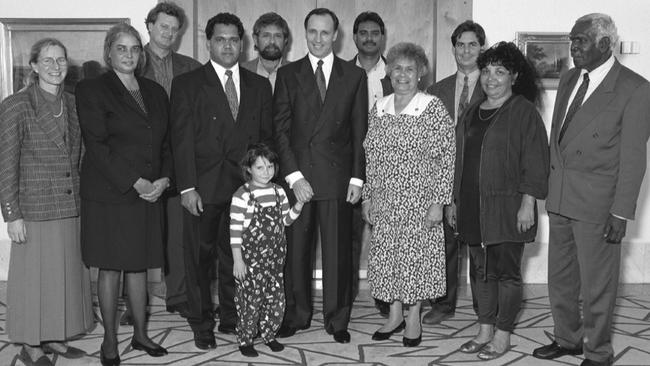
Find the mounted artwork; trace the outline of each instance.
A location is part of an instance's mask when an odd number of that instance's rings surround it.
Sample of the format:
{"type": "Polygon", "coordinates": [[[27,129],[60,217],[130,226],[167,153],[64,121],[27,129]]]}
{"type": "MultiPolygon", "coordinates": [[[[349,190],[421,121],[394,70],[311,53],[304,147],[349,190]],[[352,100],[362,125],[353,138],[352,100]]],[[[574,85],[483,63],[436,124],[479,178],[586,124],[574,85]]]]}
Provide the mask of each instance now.
{"type": "Polygon", "coordinates": [[[531,62],[534,66],[542,82],[542,86],[546,89],[557,89],[559,83],[560,75],[568,70],[572,66],[570,54],[570,42],[568,33],[530,32],[517,32],[517,39],[518,47],[531,62]]]}

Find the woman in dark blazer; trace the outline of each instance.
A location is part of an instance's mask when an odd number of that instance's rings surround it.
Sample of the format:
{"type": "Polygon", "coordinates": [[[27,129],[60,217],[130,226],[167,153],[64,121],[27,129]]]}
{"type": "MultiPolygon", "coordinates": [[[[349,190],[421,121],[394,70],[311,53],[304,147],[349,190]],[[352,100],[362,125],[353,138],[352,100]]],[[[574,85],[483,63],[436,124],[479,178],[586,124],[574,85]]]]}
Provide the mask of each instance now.
{"type": "Polygon", "coordinates": [[[131,344],[134,349],[143,350],[154,357],[167,355],[167,351],[147,336],[145,315],[147,300],[146,269],[163,267],[162,233],[163,227],[163,208],[158,198],[169,185],[172,166],[167,134],[168,102],[164,89],[153,81],[136,76],[141,70],[145,62],[141,39],[134,28],[126,24],[118,24],[108,31],[104,46],[104,59],[110,71],[95,79],[82,81],[76,88],[78,114],[86,151],[82,164],[81,177],[82,218],[81,223],[82,257],[87,266],[99,267],[98,295],[104,328],[104,338],[100,353],[102,365],[116,365],[120,363],[116,333],[117,302],[121,270],[125,272],[129,306],[133,313],[134,333],[131,344]]]}
{"type": "Polygon", "coordinates": [[[82,263],[79,244],[79,165],[81,154],[81,138],[73,94],[63,92],[63,83],[67,73],[68,61],[65,46],[57,39],[47,38],[37,41],[32,47],[29,61],[32,68],[30,83],[26,88],[5,99],[0,106],[0,207],[12,242],[7,290],[7,334],[12,342],[23,344],[19,357],[25,365],[52,365],[45,353],[54,353],[67,358],[77,358],[86,355],[83,351],[61,343],[71,337],[87,332],[94,324],[93,318],[89,271],[82,263]]]}

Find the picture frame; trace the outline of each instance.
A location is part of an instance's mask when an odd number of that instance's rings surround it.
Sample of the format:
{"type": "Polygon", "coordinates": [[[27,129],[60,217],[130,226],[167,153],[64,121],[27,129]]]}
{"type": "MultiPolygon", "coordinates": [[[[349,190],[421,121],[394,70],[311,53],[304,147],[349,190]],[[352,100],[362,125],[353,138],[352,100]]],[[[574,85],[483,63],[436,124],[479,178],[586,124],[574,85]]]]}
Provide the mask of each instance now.
{"type": "Polygon", "coordinates": [[[107,30],[117,23],[130,23],[129,18],[0,18],[0,101],[16,92],[25,86],[31,69],[29,62],[31,46],[38,40],[48,37],[59,39],[66,47],[68,59],[68,72],[65,82],[65,87],[67,91],[73,92],[76,84],[80,79],[99,75],[104,71],[103,52],[103,44],[107,30]]]}
{"type": "Polygon", "coordinates": [[[572,67],[572,61],[570,55],[570,46],[571,42],[568,33],[551,32],[516,32],[517,43],[519,48],[535,68],[541,80],[543,89],[557,89],[561,75],[572,67]]]}

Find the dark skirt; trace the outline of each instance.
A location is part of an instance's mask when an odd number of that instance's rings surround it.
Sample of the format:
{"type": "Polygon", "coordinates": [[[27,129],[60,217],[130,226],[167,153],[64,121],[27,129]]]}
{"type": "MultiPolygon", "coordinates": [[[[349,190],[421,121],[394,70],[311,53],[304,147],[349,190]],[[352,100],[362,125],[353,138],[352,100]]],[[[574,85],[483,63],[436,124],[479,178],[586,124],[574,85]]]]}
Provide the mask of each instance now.
{"type": "Polygon", "coordinates": [[[123,203],[117,204],[82,200],[81,211],[81,244],[83,261],[88,266],[114,270],[135,271],[140,271],[151,268],[162,268],[164,263],[163,244],[163,212],[162,201],[151,203],[139,199],[131,203],[123,203]]]}

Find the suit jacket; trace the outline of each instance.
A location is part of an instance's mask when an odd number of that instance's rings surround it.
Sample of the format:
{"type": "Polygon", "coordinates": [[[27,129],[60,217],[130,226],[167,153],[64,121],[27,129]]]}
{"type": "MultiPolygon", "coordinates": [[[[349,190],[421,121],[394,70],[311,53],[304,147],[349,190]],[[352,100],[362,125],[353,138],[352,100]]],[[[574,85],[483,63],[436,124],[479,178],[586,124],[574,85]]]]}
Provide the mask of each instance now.
{"type": "MultiPolygon", "coordinates": [[[[390,78],[388,74],[387,73],[385,77],[381,79],[382,90],[383,92],[383,96],[387,96],[393,93],[393,89],[390,78]]],[[[349,61],[351,64],[356,66],[357,58],[357,56],[354,57],[349,61]]],[[[386,62],[386,58],[382,55],[381,57],[384,62],[386,62]]]]}
{"type": "MultiPolygon", "coordinates": [[[[199,62],[190,57],[174,52],[171,53],[172,61],[172,72],[174,77],[187,72],[191,71],[200,67],[201,65],[199,62]]],[[[147,58],[147,62],[145,65],[143,76],[147,78],[156,81],[155,77],[153,67],[151,63],[150,58],[147,58]]]]}
{"type": "Polygon", "coordinates": [[[281,171],[284,176],[299,170],[312,186],[315,200],[338,199],[345,197],[351,176],[365,180],[365,156],[362,145],[367,129],[368,104],[366,75],[363,70],[335,56],[324,103],[322,103],[308,55],[302,59],[291,63],[279,69],[274,97],[274,135],[281,163],[281,171]]]}
{"type": "Polygon", "coordinates": [[[115,73],[111,70],[95,79],[83,80],[76,87],[77,107],[81,129],[86,150],[82,164],[81,179],[81,198],[88,200],[111,203],[127,203],[139,199],[139,195],[132,186],[140,177],[153,181],[162,177],[171,177],[172,169],[171,153],[168,138],[168,100],[165,90],[155,82],[146,78],[137,78],[147,113],[143,111],[115,73]]]}
{"type": "Polygon", "coordinates": [[[8,222],[23,218],[29,221],[42,221],[79,216],[79,166],[81,155],[81,137],[74,98],[71,94],[63,92],[64,111],[67,115],[67,130],[65,136],[57,125],[52,113],[44,103],[38,103],[38,86],[32,85],[26,89],[8,97],[0,105],[0,203],[4,220],[8,222]]]}
{"type": "MultiPolygon", "coordinates": [[[[453,73],[453,74],[430,86],[427,90],[427,92],[440,98],[447,109],[448,112],[452,119],[455,119],[455,114],[456,104],[455,106],[456,81],[457,73],[453,73]]],[[[483,99],[485,95],[478,80],[471,96],[469,104],[473,104],[483,99]]]]}
{"type": "Polygon", "coordinates": [[[174,78],[172,83],[171,102],[171,130],[178,191],[182,191],[193,187],[198,191],[203,203],[214,204],[229,202],[237,188],[244,183],[240,164],[249,144],[260,142],[272,143],[272,96],[270,84],[267,79],[240,67],[240,97],[237,121],[233,119],[223,87],[211,63],[208,62],[200,68],[174,78]]]}
{"type": "Polygon", "coordinates": [[[610,213],[629,219],[634,219],[637,199],[646,167],[646,145],[650,131],[650,85],[647,80],[615,61],[614,65],[605,78],[576,113],[566,131],[561,143],[558,143],[558,137],[570,95],[578,80],[580,69],[569,70],[560,80],[553,116],[550,140],[550,157],[551,167],[549,181],[549,191],[546,203],[546,210],[574,219],[595,223],[604,223],[610,213]]]}

